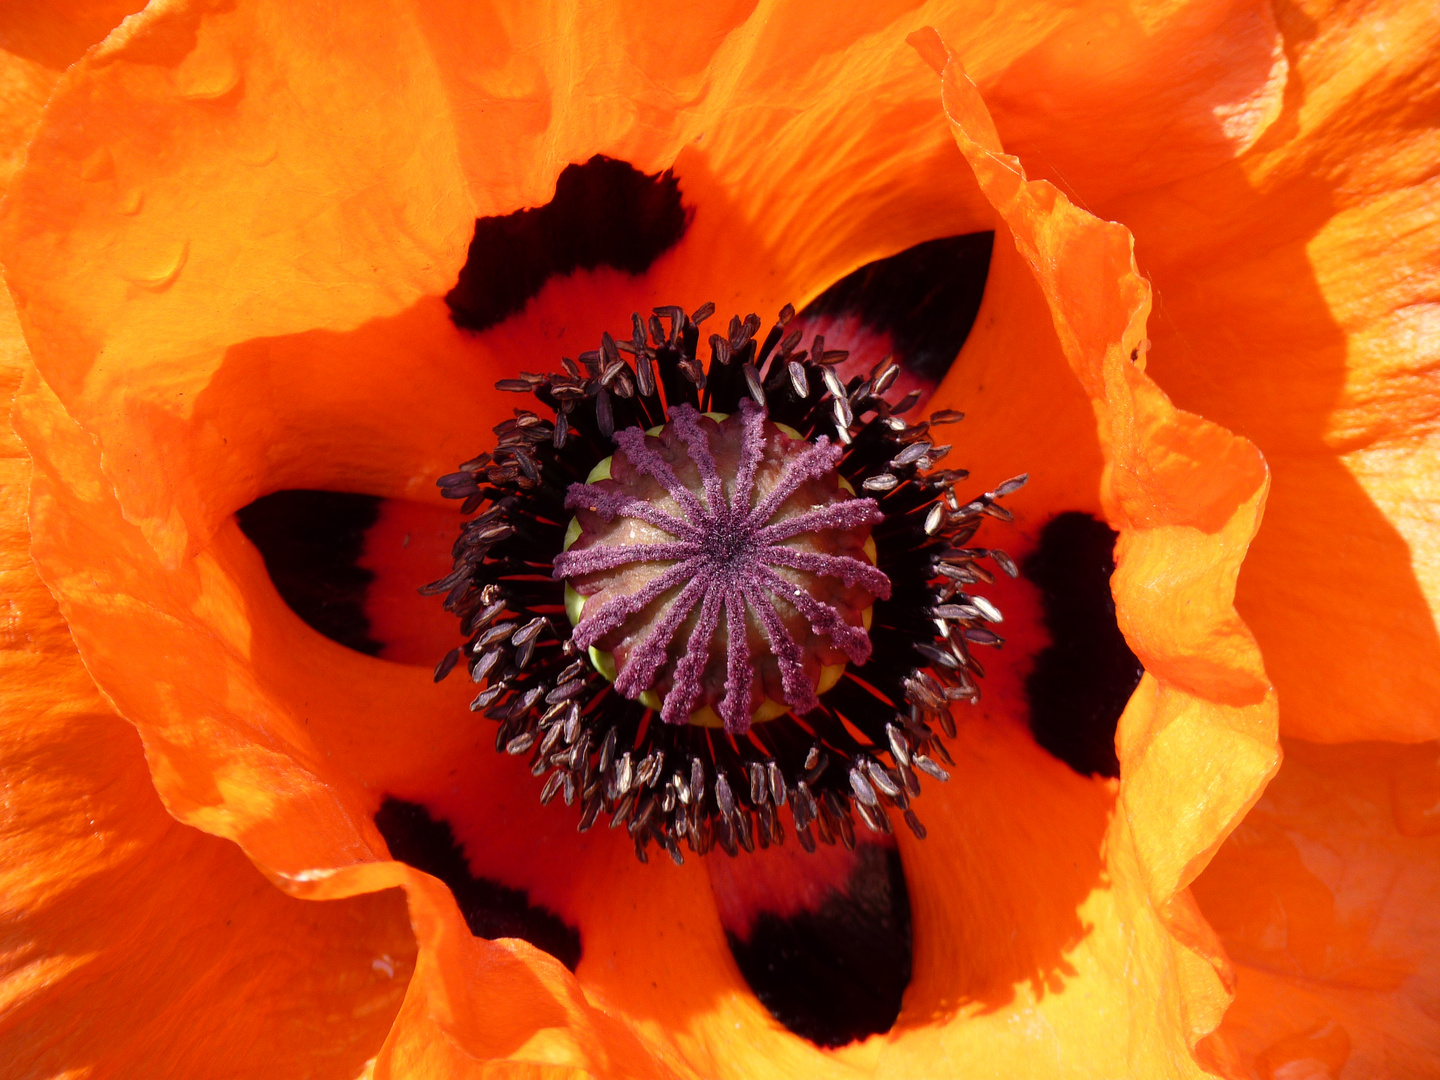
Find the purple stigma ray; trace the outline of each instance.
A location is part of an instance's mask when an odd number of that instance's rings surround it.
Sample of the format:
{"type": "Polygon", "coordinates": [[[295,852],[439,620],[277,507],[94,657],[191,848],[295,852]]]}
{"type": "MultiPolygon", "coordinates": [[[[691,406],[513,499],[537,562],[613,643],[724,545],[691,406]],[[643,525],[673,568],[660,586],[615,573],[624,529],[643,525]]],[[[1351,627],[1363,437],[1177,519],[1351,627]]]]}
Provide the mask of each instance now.
{"type": "Polygon", "coordinates": [[[779,661],[782,683],[788,704],[803,714],[817,707],[818,701],[814,687],[804,675],[801,650],[783,624],[778,614],[757,585],[747,583],[744,594],[759,617],[772,651],[779,661]]]}
{"type": "Polygon", "coordinates": [[[616,444],[636,470],[651,476],[660,483],[682,508],[693,525],[698,525],[710,516],[693,492],[681,483],[668,463],[649,445],[645,432],[636,426],[615,433],[616,444]]]}
{"type": "Polygon", "coordinates": [[[772,565],[780,565],[818,575],[839,578],[847,588],[859,583],[879,599],[889,599],[891,588],[889,578],[870,563],[852,557],[800,551],[779,546],[763,548],[758,558],[763,562],[772,565]]]}
{"type": "Polygon", "coordinates": [[[659,670],[668,657],[668,648],[676,632],[697,603],[709,596],[703,579],[698,576],[688,582],[667,609],[661,620],[632,653],[626,667],[616,679],[616,689],[627,696],[637,696],[650,686],[659,670]]]}
{"type": "Polygon", "coordinates": [[[700,545],[690,542],[634,544],[594,547],[571,552],[563,552],[555,557],[553,577],[557,579],[608,570],[639,561],[669,561],[686,559],[702,554],[700,545]]]}
{"type": "MultiPolygon", "coordinates": [[[[808,480],[816,479],[835,469],[843,455],[841,448],[832,446],[826,436],[821,436],[817,441],[789,464],[776,485],[749,514],[749,521],[757,526],[770,519],[789,496],[808,480]]],[[[872,500],[857,500],[877,507],[872,500]]]]}
{"type": "Polygon", "coordinates": [[[699,413],[691,406],[681,404],[671,411],[671,417],[677,431],[685,442],[700,474],[711,516],[718,516],[724,512],[722,485],[715,460],[710,449],[708,438],[698,423],[699,413]]]}
{"type": "Polygon", "coordinates": [[[707,582],[705,595],[698,621],[687,642],[686,650],[676,667],[673,687],[662,704],[661,717],[665,723],[678,724],[687,722],[702,689],[700,680],[708,657],[710,644],[718,625],[721,608],[720,590],[709,587],[707,582]]]}
{"type": "Polygon", "coordinates": [[[750,725],[750,697],[756,674],[749,650],[744,601],[734,589],[725,593],[725,608],[728,639],[726,693],[720,705],[720,714],[727,730],[734,733],[745,733],[750,725]]]}
{"type": "Polygon", "coordinates": [[[872,650],[867,632],[846,622],[841,612],[776,572],[778,566],[860,587],[877,599],[890,598],[890,579],[875,566],[854,557],[790,548],[783,543],[803,533],[864,527],[884,519],[874,499],[849,497],[811,507],[778,522],[770,520],[801,487],[834,471],[845,450],[822,436],[781,465],[773,488],[752,507],[766,444],[766,412],[748,399],[740,402],[739,449],[730,501],[724,499],[724,482],[702,414],[689,405],[672,408],[670,430],[684,445],[699,477],[704,499],[681,482],[664,455],[663,443],[634,426],[614,434],[616,445],[635,472],[655,479],[690,520],[681,520],[609,482],[570,485],[565,506],[590,509],[607,522],[628,516],[676,536],[676,543],[599,544],[559,554],[554,563],[555,578],[572,578],[637,564],[672,563],[632,592],[585,606],[571,637],[582,649],[594,646],[667,593],[676,593],[656,622],[623,658],[614,686],[632,700],[651,688],[678,650],[675,638],[687,623],[692,624],[659,711],[665,724],[686,724],[706,693],[705,678],[722,613],[726,627],[724,694],[715,706],[727,732],[741,735],[749,729],[758,672],[747,630],[747,612],[753,612],[777,665],[785,704],[801,716],[819,706],[815,683],[805,675],[806,652],[785,625],[796,613],[854,663],[865,663],[872,650]],[[787,603],[784,619],[776,604],[787,603]]]}
{"type": "Polygon", "coordinates": [[[803,533],[831,529],[849,529],[860,525],[877,523],[883,518],[874,501],[867,499],[854,499],[849,501],[816,508],[756,530],[756,538],[759,543],[769,545],[803,533]]]}
{"type": "Polygon", "coordinates": [[[694,560],[688,560],[672,567],[633,593],[618,597],[601,604],[593,614],[587,610],[572,635],[577,645],[587,649],[607,633],[618,628],[631,616],[639,612],[679,583],[692,575],[694,560]]]}
{"type": "Polygon", "coordinates": [[[871,646],[868,635],[864,630],[851,626],[830,606],[814,599],[809,593],[796,587],[763,566],[757,574],[761,584],[799,609],[814,628],[827,634],[854,664],[862,665],[870,658],[871,646]]]}
{"type": "Polygon", "coordinates": [[[737,468],[735,490],[732,497],[732,512],[737,516],[748,515],[753,494],[755,474],[763,453],[764,441],[763,423],[765,414],[759,406],[748,398],[741,401],[740,406],[742,429],[742,449],[740,461],[737,468]]]}
{"type": "Polygon", "coordinates": [[[697,528],[672,516],[640,499],[589,483],[574,483],[568,488],[565,503],[567,509],[589,509],[608,522],[617,516],[637,518],[680,538],[691,540],[700,539],[701,533],[697,528]]]}

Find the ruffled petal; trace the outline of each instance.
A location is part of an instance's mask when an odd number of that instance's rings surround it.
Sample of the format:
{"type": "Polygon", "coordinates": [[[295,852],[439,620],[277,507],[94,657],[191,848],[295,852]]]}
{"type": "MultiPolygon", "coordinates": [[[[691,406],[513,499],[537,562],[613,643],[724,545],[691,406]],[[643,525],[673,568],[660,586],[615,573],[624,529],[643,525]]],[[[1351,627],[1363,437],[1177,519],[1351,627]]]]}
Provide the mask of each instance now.
{"type": "Polygon", "coordinates": [[[283,6],[238,5],[219,12],[177,4],[156,8],[128,21],[63,79],[9,205],[8,275],[36,343],[35,360],[86,428],[105,438],[112,460],[161,454],[194,479],[159,502],[148,477],[119,467],[110,472],[128,516],[172,562],[207,537],[209,482],[188,447],[167,445],[164,420],[190,418],[228,348],[241,341],[293,332],[344,329],[394,314],[424,295],[442,294],[460,267],[474,214],[457,167],[453,128],[423,39],[403,15],[377,31],[381,8],[335,16],[283,6]],[[349,79],[336,83],[330,57],[345,57],[349,79]],[[354,130],[363,116],[364,137],[315,138],[354,130]],[[99,263],[74,254],[98,248],[108,253],[99,263]],[[144,446],[126,442],[141,430],[152,433],[144,446]]]}
{"type": "MultiPolygon", "coordinates": [[[[31,464],[6,423],[0,452],[0,579],[8,607],[0,659],[0,786],[7,793],[0,823],[0,893],[8,937],[0,965],[0,1037],[13,1068],[40,1076],[80,1069],[115,1075],[142,1074],[164,1068],[192,1076],[274,1076],[278,1072],[350,1079],[378,1052],[404,997],[417,949],[395,890],[323,904],[306,904],[274,889],[234,845],[177,822],[160,805],[135,730],[116,715],[84,668],[58,609],[30,562],[26,499],[31,464]]],[[[18,381],[25,352],[8,298],[0,311],[0,393],[8,399],[18,381]]]]}
{"type": "MultiPolygon", "coordinates": [[[[1131,1052],[1165,1046],[1167,1039],[1184,1040],[1204,1063],[1214,1056],[1203,1040],[1218,1023],[1226,1002],[1227,966],[1210,930],[1195,913],[1186,888],[1276,769],[1275,703],[1253,640],[1233,609],[1234,586],[1247,545],[1255,532],[1268,483],[1267,470],[1254,447],[1205,420],[1176,410],[1145,373],[1144,342],[1150,290],[1135,269],[1127,230],[1083,214],[1046,182],[1027,182],[1017,160],[1005,155],[977,91],[934,35],[917,35],[916,44],[943,73],[944,102],[959,144],[1047,299],[1056,336],[1069,364],[1093,403],[1105,465],[1100,489],[1105,516],[1120,534],[1113,585],[1120,624],[1147,671],[1116,733],[1122,775],[1117,806],[1103,845],[1117,900],[1129,891],[1121,883],[1133,873],[1143,905],[1164,929],[1155,950],[1134,941],[1121,955],[1153,957],[1180,993],[1160,998],[1176,1011],[1132,1035],[1131,1052]]],[[[1137,1005],[1127,1016],[1149,1015],[1137,1005]]]]}
{"type": "Polygon", "coordinates": [[[63,70],[109,33],[124,17],[139,7],[138,0],[112,2],[83,0],[75,4],[12,5],[0,15],[0,195],[6,190],[13,176],[24,163],[27,146],[38,124],[44,107],[63,70]]]}
{"type": "Polygon", "coordinates": [[[1269,133],[1237,162],[1185,182],[1105,206],[1135,230],[1141,266],[1155,283],[1162,314],[1152,328],[1155,376],[1179,402],[1255,440],[1275,473],[1266,521],[1240,582],[1239,608],[1254,629],[1278,688],[1286,734],[1322,741],[1366,739],[1426,740],[1440,735],[1440,560],[1436,516],[1436,303],[1440,293],[1440,194],[1434,174],[1437,28],[1429,13],[1402,3],[1375,2],[1334,8],[1321,4],[1288,10],[1280,22],[1292,68],[1285,111],[1269,133]]]}
{"type": "Polygon", "coordinates": [[[59,75],[28,58],[0,49],[0,194],[7,188],[14,175],[24,163],[26,146],[39,122],[44,104],[59,75]]]}
{"type": "Polygon", "coordinates": [[[1440,920],[1434,900],[1440,881],[1440,749],[1434,742],[1410,746],[1374,743],[1328,746],[1286,739],[1286,764],[1194,885],[1195,896],[1236,966],[1236,999],[1221,1028],[1240,1074],[1267,1076],[1299,1075],[1421,1077],[1431,1072],[1440,1053],[1440,1024],[1435,1011],[1440,920]]]}
{"type": "MultiPolygon", "coordinates": [[[[30,493],[35,553],[95,676],[125,716],[137,719],[156,785],[172,815],[239,842],[273,880],[299,895],[323,899],[403,886],[410,895],[411,920],[423,948],[400,1019],[387,1044],[405,1060],[470,1063],[474,1054],[612,1071],[620,1060],[627,1075],[647,1075],[632,1036],[583,1000],[577,982],[552,958],[520,942],[494,945],[472,936],[449,890],[429,876],[383,860],[387,852],[371,820],[376,792],[434,791],[442,778],[463,770],[469,783],[462,797],[500,802],[495,811],[463,816],[495,829],[526,773],[512,769],[452,718],[464,715],[464,696],[433,691],[427,671],[372,660],[317,638],[267,590],[255,589],[260,609],[252,612],[237,583],[263,580],[264,568],[232,523],[209,550],[177,571],[166,570],[135,527],[125,522],[99,468],[99,455],[42,382],[32,376],[17,397],[18,425],[38,456],[30,493]],[[106,546],[114,557],[103,567],[86,554],[106,546]],[[367,678],[366,665],[374,665],[393,678],[367,678]],[[456,1049],[431,1045],[440,1032],[456,1049]]],[[[582,883],[532,858],[517,882],[559,910],[582,883]]],[[[558,817],[541,816],[539,823],[564,836],[572,826],[558,817]]],[[[530,846],[537,838],[533,825],[514,838],[530,846]]]]}
{"type": "Polygon", "coordinates": [[[136,0],[56,0],[56,2],[36,5],[18,4],[10,6],[0,18],[0,37],[5,52],[56,74],[80,59],[89,48],[100,42],[127,16],[145,6],[136,0]]]}
{"type": "Polygon", "coordinates": [[[477,15],[472,6],[428,5],[422,15],[460,130],[461,161],[481,213],[496,214],[549,200],[558,168],[599,151],[652,171],[673,167],[699,209],[689,235],[665,270],[678,287],[714,278],[746,282],[745,295],[756,311],[804,301],[851,270],[923,240],[985,228],[990,213],[943,132],[929,80],[895,44],[920,26],[937,25],[999,107],[997,123],[1050,178],[1072,177],[1085,192],[1101,181],[1107,196],[1137,190],[1228,162],[1257,140],[1279,113],[1287,63],[1268,3],[1208,1],[1161,8],[1001,4],[981,10],[946,2],[846,7],[817,20],[806,4],[667,6],[663,19],[627,9],[622,17],[589,8],[582,19],[532,4],[477,15]],[[1105,154],[1091,153],[1094,131],[1105,131],[1105,154]],[[503,138],[495,138],[495,116],[511,121],[503,138]]]}
{"type": "Polygon", "coordinates": [[[1218,0],[1167,7],[1141,4],[1083,5],[1064,11],[1030,49],[996,73],[973,60],[964,39],[945,34],[980,86],[1007,149],[1024,162],[1030,174],[1053,182],[1083,206],[1096,205],[1232,161],[1256,143],[1280,115],[1289,67],[1271,4],[1252,0],[1218,0]]]}
{"type": "MultiPolygon", "coordinates": [[[[674,167],[698,212],[687,241],[664,268],[678,294],[718,280],[743,282],[743,300],[756,311],[804,301],[859,265],[926,239],[984,228],[990,211],[959,165],[923,70],[897,42],[928,21],[965,43],[966,61],[1001,81],[1010,68],[1066,86],[1065,102],[1085,100],[1084,122],[1131,133],[1142,154],[1197,165],[1252,141],[1262,122],[1249,123],[1238,142],[1204,131],[1199,150],[1156,154],[1156,126],[1178,147],[1197,132],[1160,107],[1120,124],[1099,103],[1127,100],[1114,83],[1144,85],[1152,103],[1185,97],[1196,78],[1207,87],[1204,107],[1270,116],[1251,100],[1270,79],[1273,27],[1248,6],[1189,5],[1183,12],[1130,15],[1123,61],[1108,71],[1066,57],[1091,24],[1068,8],[995,9],[982,19],[946,4],[836,12],[817,21],[803,5],[710,8],[671,19],[661,50],[652,19],[588,8],[583,19],[544,5],[388,5],[323,14],[259,2],[229,7],[171,5],[130,20],[64,82],[10,216],[11,280],[42,340],[35,359],[82,428],[104,437],[115,460],[158,453],[203,482],[161,496],[128,470],[108,470],[127,515],[171,561],[196,550],[231,507],[216,489],[255,466],[223,463],[225,431],[181,439],[160,420],[191,421],[200,396],[232,347],[258,339],[360,326],[391,317],[453,282],[473,218],[545,202],[563,165],[603,151],[650,171],[674,167]],[[1224,50],[1233,85],[1213,86],[1220,73],[1142,59],[1156,39],[1185,57],[1224,50]],[[129,444],[143,426],[154,443],[129,444]],[[64,288],[33,288],[32,275],[64,288]],[[104,248],[103,263],[79,254],[104,248]],[[209,311],[199,334],[194,311],[209,311]]],[[[1012,117],[1027,132],[1079,131],[1076,116],[1033,111],[1036,100],[1061,108],[1056,95],[1039,95],[1012,117]]],[[[307,418],[285,416],[294,395],[264,397],[268,388],[234,362],[231,371],[289,433],[307,418]]],[[[1068,165],[1071,152],[1046,141],[1036,152],[1068,165]]],[[[473,366],[492,357],[457,349],[473,366]]]]}

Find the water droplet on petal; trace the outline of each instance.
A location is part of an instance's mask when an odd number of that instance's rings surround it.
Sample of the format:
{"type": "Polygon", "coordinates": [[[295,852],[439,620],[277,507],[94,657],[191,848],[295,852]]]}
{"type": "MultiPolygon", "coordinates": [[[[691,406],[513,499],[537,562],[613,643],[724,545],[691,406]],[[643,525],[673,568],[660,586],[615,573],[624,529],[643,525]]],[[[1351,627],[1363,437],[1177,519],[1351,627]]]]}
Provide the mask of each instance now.
{"type": "Polygon", "coordinates": [[[242,83],[241,72],[233,57],[225,53],[203,56],[192,53],[176,73],[176,84],[179,95],[185,100],[196,101],[216,101],[236,94],[242,83]]]}
{"type": "Polygon", "coordinates": [[[145,265],[145,260],[137,260],[138,268],[124,274],[127,280],[152,292],[162,292],[169,288],[178,277],[188,258],[189,243],[188,238],[166,256],[157,257],[151,265],[145,265]]]}
{"type": "Polygon", "coordinates": [[[267,138],[253,147],[243,149],[237,153],[237,160],[242,164],[253,167],[261,167],[268,164],[275,159],[278,153],[278,144],[272,139],[267,138]]]}

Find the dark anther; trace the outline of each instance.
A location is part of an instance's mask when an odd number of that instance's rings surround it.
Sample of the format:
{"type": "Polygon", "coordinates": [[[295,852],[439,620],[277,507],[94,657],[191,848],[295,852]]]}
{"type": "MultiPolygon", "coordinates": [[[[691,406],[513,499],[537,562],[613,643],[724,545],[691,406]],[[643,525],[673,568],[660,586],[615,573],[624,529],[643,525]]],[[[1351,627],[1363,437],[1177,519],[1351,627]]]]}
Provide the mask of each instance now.
{"type": "Polygon", "coordinates": [[[455,325],[471,330],[484,330],[519,312],[550,278],[605,266],[631,274],[640,274],[684,235],[693,213],[682,204],[678,182],[669,171],[646,176],[625,162],[597,155],[582,165],[572,164],[561,171],[552,200],[545,205],[503,216],[478,219],[466,262],[457,284],[446,297],[455,325]]]}
{"type": "Polygon", "coordinates": [[[557,958],[573,972],[581,957],[581,940],[578,930],[547,909],[530,904],[527,893],[483,877],[474,877],[448,822],[434,820],[423,806],[393,798],[385,800],[373,819],[390,850],[392,857],[438,878],[450,888],[473,935],[489,939],[506,937],[522,939],[557,958]]]}
{"type": "Polygon", "coordinates": [[[260,551],[269,574],[282,599],[309,626],[338,643],[373,656],[381,650],[381,643],[372,639],[364,606],[365,592],[375,575],[357,564],[363,552],[365,533],[379,518],[380,497],[316,490],[285,490],[262,497],[238,511],[236,517],[240,529],[260,551]]]}
{"type": "Polygon", "coordinates": [[[1039,744],[1078,772],[1115,777],[1120,773],[1113,742],[1118,719],[1144,671],[1119,630],[1109,583],[1114,569],[1113,550],[1117,534],[1104,523],[1084,513],[1071,511],[1056,516],[1043,528],[1037,549],[1024,561],[1023,574],[1041,590],[1044,623],[1052,643],[1038,654],[1026,682],[1031,728],[1039,744]]]}

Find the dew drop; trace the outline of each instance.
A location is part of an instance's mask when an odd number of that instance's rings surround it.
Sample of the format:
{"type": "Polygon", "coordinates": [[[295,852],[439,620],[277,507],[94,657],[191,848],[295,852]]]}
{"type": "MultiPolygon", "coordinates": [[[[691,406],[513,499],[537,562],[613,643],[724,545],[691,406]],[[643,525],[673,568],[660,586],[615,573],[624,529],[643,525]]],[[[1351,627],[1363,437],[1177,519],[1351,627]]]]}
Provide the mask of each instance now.
{"type": "Polygon", "coordinates": [[[137,187],[118,193],[117,198],[116,208],[120,214],[132,216],[138,213],[142,209],[145,199],[145,194],[143,189],[137,187]]]}
{"type": "Polygon", "coordinates": [[[1279,1080],[1286,1078],[1321,1080],[1338,1076],[1350,1057],[1351,1041],[1345,1028],[1332,1020],[1326,1020],[1310,1028],[1279,1039],[1257,1055],[1255,1063],[1259,1074],[1279,1080]]]}
{"type": "Polygon", "coordinates": [[[242,150],[237,155],[237,160],[242,164],[252,167],[263,167],[273,161],[278,154],[278,144],[272,139],[267,138],[256,146],[242,150]]]}
{"type": "Polygon", "coordinates": [[[167,257],[157,258],[154,264],[123,275],[127,280],[147,290],[158,293],[167,290],[177,279],[188,259],[189,242],[187,238],[167,257]]]}
{"type": "Polygon", "coordinates": [[[189,101],[218,101],[235,93],[242,84],[241,73],[233,57],[227,54],[221,54],[202,57],[192,54],[176,73],[176,85],[180,97],[189,101]]]}

